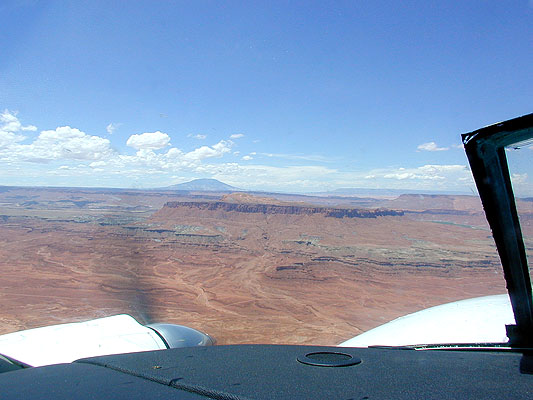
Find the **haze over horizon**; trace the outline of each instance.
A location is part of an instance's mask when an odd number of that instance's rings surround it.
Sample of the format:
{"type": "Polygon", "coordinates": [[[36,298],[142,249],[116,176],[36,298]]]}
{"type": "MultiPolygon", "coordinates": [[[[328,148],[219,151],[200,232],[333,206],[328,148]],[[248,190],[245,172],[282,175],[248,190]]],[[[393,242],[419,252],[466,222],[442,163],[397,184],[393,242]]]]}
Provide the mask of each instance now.
{"type": "Polygon", "coordinates": [[[53,189],[81,189],[100,190],[143,191],[177,191],[200,192],[226,192],[230,193],[235,192],[255,193],[295,195],[310,196],[341,196],[345,197],[396,196],[407,194],[450,195],[469,195],[478,196],[477,192],[469,192],[457,190],[431,190],[376,188],[345,187],[327,191],[317,191],[263,190],[259,189],[251,190],[235,187],[215,179],[209,178],[199,178],[185,182],[162,187],[152,188],[145,188],[133,187],[129,188],[88,186],[57,186],[35,185],[0,185],[0,187],[26,188],[53,189]]]}
{"type": "MultiPolygon", "coordinates": [[[[442,3],[340,2],[330,6],[320,2],[251,4],[195,2],[121,4],[96,1],[89,4],[74,4],[6,1],[0,7],[1,38],[0,115],[0,185],[154,188],[187,182],[197,178],[213,178],[241,189],[306,193],[352,188],[469,192],[476,191],[460,141],[460,134],[497,122],[530,113],[533,94],[533,3],[526,1],[495,1],[442,3]]],[[[523,149],[513,172],[513,183],[520,194],[533,195],[532,145],[523,149]]]]}

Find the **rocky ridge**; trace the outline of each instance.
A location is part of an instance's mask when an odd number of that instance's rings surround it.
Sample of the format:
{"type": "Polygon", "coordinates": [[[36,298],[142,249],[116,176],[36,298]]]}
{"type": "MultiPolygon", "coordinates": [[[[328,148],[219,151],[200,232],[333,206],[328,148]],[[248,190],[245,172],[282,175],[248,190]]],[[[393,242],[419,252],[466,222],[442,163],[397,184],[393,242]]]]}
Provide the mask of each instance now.
{"type": "Polygon", "coordinates": [[[323,215],[327,217],[340,218],[374,218],[382,216],[400,216],[405,215],[403,211],[392,210],[388,209],[363,209],[335,208],[294,205],[263,204],[237,203],[220,201],[208,202],[174,201],[166,203],[163,208],[171,209],[182,208],[188,208],[197,210],[201,210],[233,212],[257,214],[307,215],[323,215]]]}

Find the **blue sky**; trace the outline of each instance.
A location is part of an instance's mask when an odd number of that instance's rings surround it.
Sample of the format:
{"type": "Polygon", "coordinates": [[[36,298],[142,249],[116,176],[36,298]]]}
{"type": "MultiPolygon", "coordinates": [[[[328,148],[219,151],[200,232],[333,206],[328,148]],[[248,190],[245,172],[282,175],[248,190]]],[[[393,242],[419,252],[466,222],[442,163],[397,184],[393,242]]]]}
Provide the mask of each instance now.
{"type": "MultiPolygon", "coordinates": [[[[328,190],[343,187],[398,188],[469,191],[474,188],[460,142],[460,134],[489,124],[533,112],[533,1],[405,1],[288,2],[186,1],[106,2],[5,1],[0,6],[0,185],[90,186],[151,188],[165,186],[198,178],[215,178],[241,188],[300,192],[328,190]]],[[[530,192],[533,172],[526,161],[515,172],[523,193],[530,192]]]]}

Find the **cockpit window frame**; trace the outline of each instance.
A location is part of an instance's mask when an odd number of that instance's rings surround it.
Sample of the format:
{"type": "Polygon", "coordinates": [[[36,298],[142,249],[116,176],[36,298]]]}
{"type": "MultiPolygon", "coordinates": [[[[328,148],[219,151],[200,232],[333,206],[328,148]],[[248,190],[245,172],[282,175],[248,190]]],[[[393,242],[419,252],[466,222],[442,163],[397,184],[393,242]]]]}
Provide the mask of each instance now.
{"type": "Polygon", "coordinates": [[[462,139],[472,172],[496,245],[500,257],[509,294],[515,318],[516,325],[508,325],[506,330],[510,345],[520,347],[533,347],[533,310],[532,289],[526,253],[521,230],[505,152],[505,148],[527,140],[533,138],[533,113],[503,122],[488,126],[472,132],[463,134],[462,139]]]}

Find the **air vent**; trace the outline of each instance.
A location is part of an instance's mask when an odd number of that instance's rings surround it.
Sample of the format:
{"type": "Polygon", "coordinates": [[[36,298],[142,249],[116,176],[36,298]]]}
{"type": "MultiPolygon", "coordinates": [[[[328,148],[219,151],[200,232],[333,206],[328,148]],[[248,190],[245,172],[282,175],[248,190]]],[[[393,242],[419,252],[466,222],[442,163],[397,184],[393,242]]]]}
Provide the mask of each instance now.
{"type": "Polygon", "coordinates": [[[362,360],[349,354],[338,352],[312,352],[301,356],[297,356],[297,360],[301,363],[308,365],[324,367],[341,367],[354,365],[358,364],[362,362],[362,360]]]}

